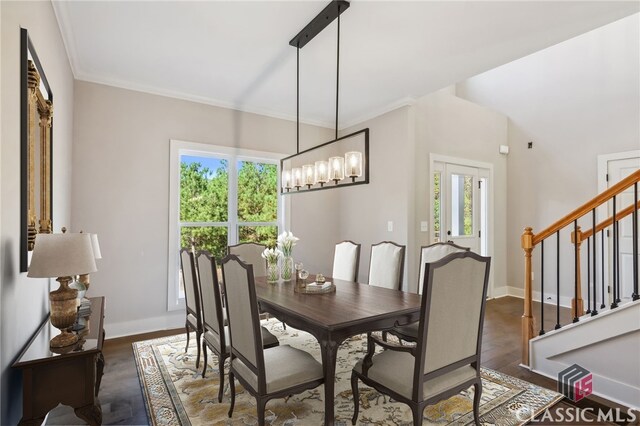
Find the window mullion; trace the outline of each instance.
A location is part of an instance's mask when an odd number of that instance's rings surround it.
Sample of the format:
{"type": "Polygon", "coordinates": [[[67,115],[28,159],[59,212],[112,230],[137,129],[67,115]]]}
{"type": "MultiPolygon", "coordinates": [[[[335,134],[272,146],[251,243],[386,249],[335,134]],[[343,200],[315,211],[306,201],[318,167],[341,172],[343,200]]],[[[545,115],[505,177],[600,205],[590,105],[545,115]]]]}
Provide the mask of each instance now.
{"type": "Polygon", "coordinates": [[[237,205],[237,200],[238,186],[237,179],[238,175],[237,170],[237,160],[235,156],[232,156],[229,160],[229,180],[228,203],[228,245],[233,245],[238,243],[237,205]]]}

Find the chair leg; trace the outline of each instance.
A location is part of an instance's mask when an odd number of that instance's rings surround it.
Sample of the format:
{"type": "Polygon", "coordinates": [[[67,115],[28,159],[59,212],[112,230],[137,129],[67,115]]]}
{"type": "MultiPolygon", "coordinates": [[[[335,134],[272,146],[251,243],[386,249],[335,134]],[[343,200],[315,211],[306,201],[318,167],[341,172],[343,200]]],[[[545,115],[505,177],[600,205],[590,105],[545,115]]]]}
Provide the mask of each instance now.
{"type": "Polygon", "coordinates": [[[351,377],[351,382],[352,392],[354,404],[354,413],[352,419],[352,425],[355,425],[357,421],[359,413],[359,400],[358,377],[353,371],[351,377]]]}
{"type": "Polygon", "coordinates": [[[190,333],[188,323],[185,326],[185,328],[187,336],[186,344],[185,349],[185,354],[188,350],[190,339],[190,333]]]}
{"type": "Polygon", "coordinates": [[[224,387],[224,365],[226,357],[222,355],[220,355],[219,357],[218,355],[219,367],[219,385],[218,402],[222,402],[224,387]]]}
{"type": "Polygon", "coordinates": [[[415,406],[417,407],[412,407],[413,421],[413,425],[416,426],[421,426],[423,422],[423,416],[424,406],[420,405],[415,406]]]}
{"type": "Polygon", "coordinates": [[[230,407],[228,413],[228,417],[231,418],[233,413],[235,401],[235,385],[234,376],[232,372],[230,370],[229,375],[229,379],[231,395],[230,407]]]}
{"type": "Polygon", "coordinates": [[[207,367],[207,350],[206,343],[203,338],[202,344],[203,358],[203,364],[204,362],[202,373],[202,378],[205,378],[205,375],[207,367]]]}
{"type": "Polygon", "coordinates": [[[384,342],[388,342],[387,341],[388,332],[387,331],[383,331],[382,334],[382,338],[384,342]]]}
{"type": "Polygon", "coordinates": [[[286,329],[286,323],[282,322],[283,328],[285,331],[286,329]]]}
{"type": "Polygon", "coordinates": [[[474,384],[474,396],[473,407],[474,421],[477,426],[481,425],[480,424],[480,416],[479,409],[480,401],[482,393],[482,383],[483,382],[479,381],[474,384]]]}
{"type": "Polygon", "coordinates": [[[267,400],[259,397],[257,397],[256,400],[257,404],[257,408],[258,426],[264,426],[265,424],[265,408],[267,400]]]}
{"type": "Polygon", "coordinates": [[[198,331],[196,331],[197,352],[196,364],[196,368],[199,368],[200,357],[201,353],[200,341],[201,333],[198,331]]]}

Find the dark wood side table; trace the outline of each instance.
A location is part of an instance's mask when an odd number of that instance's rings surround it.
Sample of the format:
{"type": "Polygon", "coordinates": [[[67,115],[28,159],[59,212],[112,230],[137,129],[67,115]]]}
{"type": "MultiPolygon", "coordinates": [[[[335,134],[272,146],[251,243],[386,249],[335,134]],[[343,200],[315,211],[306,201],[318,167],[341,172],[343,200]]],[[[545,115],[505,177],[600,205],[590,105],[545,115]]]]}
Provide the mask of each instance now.
{"type": "Polygon", "coordinates": [[[103,422],[101,408],[97,397],[104,366],[102,351],[104,336],[103,324],[105,297],[91,298],[91,316],[79,319],[80,323],[85,323],[85,328],[77,332],[79,339],[78,343],[62,350],[52,352],[49,343],[50,339],[59,333],[59,330],[52,326],[48,317],[43,323],[12,367],[23,370],[23,416],[19,425],[41,425],[47,413],[60,403],[74,408],[76,415],[91,425],[99,425],[103,422]]]}

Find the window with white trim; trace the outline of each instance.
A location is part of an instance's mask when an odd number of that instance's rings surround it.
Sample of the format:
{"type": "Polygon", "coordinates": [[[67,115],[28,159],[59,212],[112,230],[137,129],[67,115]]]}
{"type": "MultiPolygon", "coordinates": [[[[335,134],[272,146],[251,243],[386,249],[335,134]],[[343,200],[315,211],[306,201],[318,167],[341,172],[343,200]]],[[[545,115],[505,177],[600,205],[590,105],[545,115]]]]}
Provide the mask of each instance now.
{"type": "Polygon", "coordinates": [[[190,247],[192,240],[198,249],[208,250],[218,261],[226,255],[227,246],[245,242],[257,242],[271,247],[275,246],[278,234],[283,227],[283,213],[282,198],[279,193],[279,155],[171,140],[170,243],[169,266],[169,310],[176,309],[183,305],[184,291],[181,284],[178,252],[181,247],[190,247]]]}

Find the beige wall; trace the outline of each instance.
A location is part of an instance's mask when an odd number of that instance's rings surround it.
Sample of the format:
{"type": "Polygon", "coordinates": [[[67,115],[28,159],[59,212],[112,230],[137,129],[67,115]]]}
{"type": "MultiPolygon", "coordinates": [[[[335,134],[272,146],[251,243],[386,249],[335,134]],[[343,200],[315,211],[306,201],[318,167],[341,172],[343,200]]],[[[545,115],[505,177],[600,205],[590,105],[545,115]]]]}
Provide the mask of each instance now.
{"type": "MultiPolygon", "coordinates": [[[[342,131],[341,134],[348,134],[368,127],[370,131],[370,184],[345,188],[334,191],[339,193],[338,235],[335,241],[350,240],[361,244],[359,281],[367,283],[371,245],[386,240],[393,241],[398,244],[407,245],[409,224],[409,208],[411,201],[411,161],[413,149],[411,113],[409,107],[403,107],[342,131]],[[393,231],[389,232],[387,226],[389,221],[393,221],[393,231]]],[[[407,281],[407,266],[405,261],[405,288],[407,281]]]]}
{"type": "MultiPolygon", "coordinates": [[[[537,233],[597,194],[597,155],[640,149],[640,14],[636,14],[472,78],[458,85],[458,95],[501,112],[509,117],[508,196],[507,236],[508,284],[519,288],[523,286],[523,256],[519,238],[525,226],[532,226],[537,233]],[[533,149],[526,148],[529,141],[533,141],[533,149]]],[[[572,293],[573,268],[565,268],[562,281],[569,283],[564,295],[572,293]]],[[[562,258],[571,259],[572,253],[567,249],[562,258]]],[[[539,280],[534,280],[534,291],[539,289],[539,280]]],[[[548,282],[555,282],[555,277],[550,277],[548,282]]],[[[561,236],[569,241],[569,234],[561,236]]]]}
{"type": "MultiPolygon", "coordinates": [[[[72,188],[72,229],[99,233],[103,258],[98,263],[99,271],[93,274],[89,296],[105,295],[107,299],[106,330],[110,336],[181,326],[184,322],[184,311],[167,312],[167,287],[169,180],[169,140],[173,139],[280,153],[292,153],[295,149],[295,122],[288,121],[96,84],[77,81],[75,93],[75,141],[73,153],[74,182],[72,188]]],[[[291,195],[292,230],[303,239],[294,253],[297,258],[312,266],[327,255],[323,249],[335,240],[332,233],[333,217],[311,206],[331,205],[331,190],[324,194],[291,195]],[[316,253],[315,247],[323,248],[316,253]]],[[[301,150],[331,138],[331,131],[303,124],[301,128],[301,150]]]]}
{"type": "Polygon", "coordinates": [[[1,249],[0,350],[2,383],[0,389],[2,412],[0,424],[16,424],[21,416],[21,378],[19,373],[11,370],[10,365],[40,324],[49,310],[48,301],[49,280],[28,279],[25,273],[19,273],[20,208],[20,92],[20,27],[27,29],[49,81],[54,95],[53,164],[53,222],[55,231],[70,224],[71,151],[73,123],[73,77],[51,4],[47,2],[18,2],[4,1],[0,3],[1,19],[1,50],[2,54],[1,73],[1,159],[0,168],[1,178],[0,191],[2,195],[0,245],[1,249]]]}
{"type": "MultiPolygon", "coordinates": [[[[507,208],[507,158],[499,153],[499,145],[507,143],[507,118],[501,114],[455,96],[453,88],[447,88],[419,99],[415,106],[417,140],[416,145],[416,184],[415,188],[416,210],[416,229],[419,231],[419,221],[432,222],[429,189],[430,182],[429,155],[435,154],[491,164],[493,168],[493,178],[490,184],[490,209],[493,208],[493,221],[489,225],[490,238],[489,253],[492,257],[491,270],[494,290],[498,290],[506,285],[506,230],[507,208]]],[[[418,246],[432,244],[433,240],[427,232],[415,232],[419,236],[416,245],[414,264],[418,271],[418,246]]]]}

